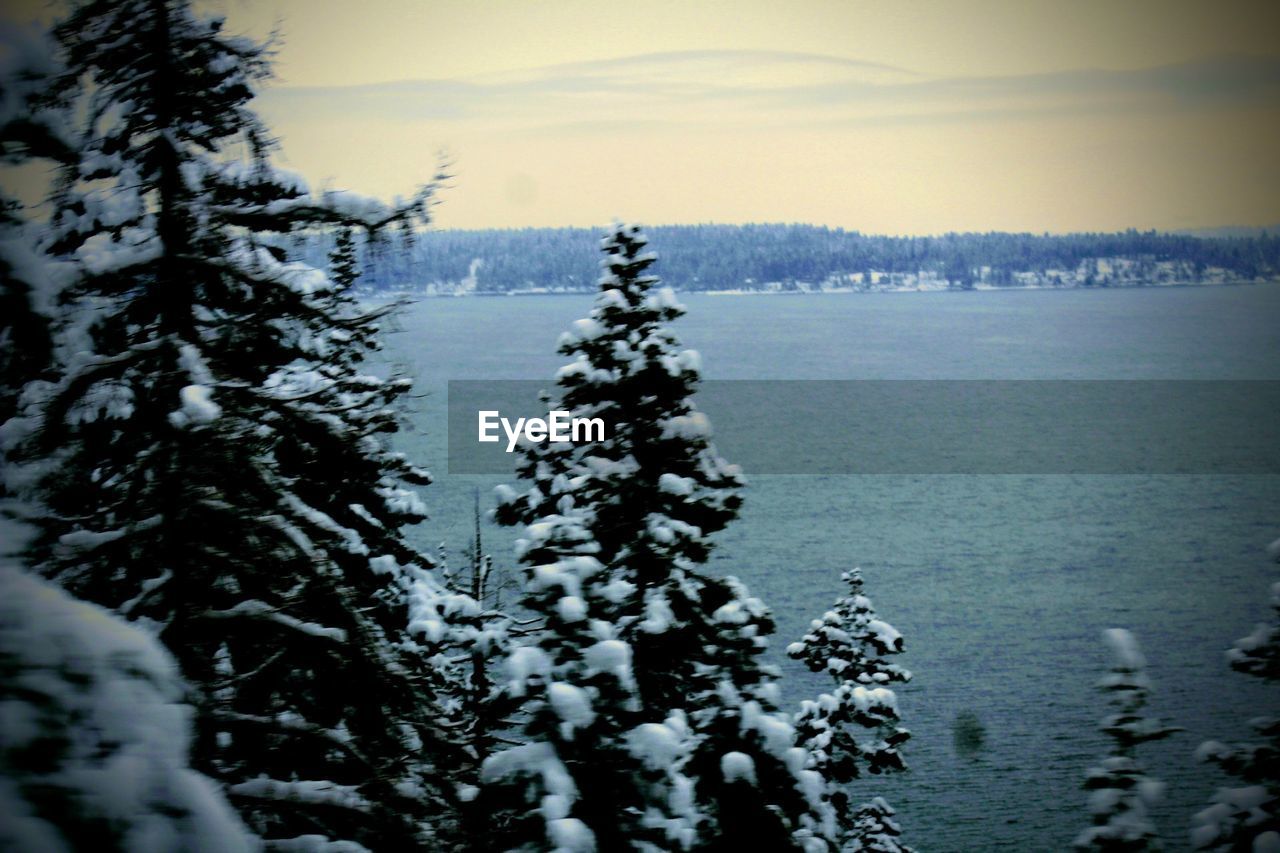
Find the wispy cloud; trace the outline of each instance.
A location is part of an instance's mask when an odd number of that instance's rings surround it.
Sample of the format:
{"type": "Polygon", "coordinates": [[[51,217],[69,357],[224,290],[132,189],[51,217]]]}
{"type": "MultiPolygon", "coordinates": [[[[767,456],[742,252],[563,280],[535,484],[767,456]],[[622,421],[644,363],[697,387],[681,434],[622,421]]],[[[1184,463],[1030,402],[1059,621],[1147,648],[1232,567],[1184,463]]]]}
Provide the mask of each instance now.
{"type": "Polygon", "coordinates": [[[1053,73],[978,77],[930,77],[902,68],[814,54],[752,51],[694,51],[643,55],[480,76],[464,80],[410,80],[359,86],[271,88],[265,95],[264,107],[285,119],[373,118],[403,122],[472,123],[507,129],[575,131],[602,127],[783,125],[798,126],[973,120],[1007,117],[1180,111],[1280,106],[1280,59],[1228,55],[1181,64],[1133,70],[1076,70],[1053,73]]]}

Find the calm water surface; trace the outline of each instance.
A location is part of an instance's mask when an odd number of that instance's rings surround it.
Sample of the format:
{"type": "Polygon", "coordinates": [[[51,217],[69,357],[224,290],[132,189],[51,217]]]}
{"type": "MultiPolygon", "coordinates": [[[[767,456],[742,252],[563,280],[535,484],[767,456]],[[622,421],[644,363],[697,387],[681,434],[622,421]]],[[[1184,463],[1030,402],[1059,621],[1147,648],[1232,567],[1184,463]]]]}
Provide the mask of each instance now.
{"type": "MultiPolygon", "coordinates": [[[[1190,757],[1201,739],[1243,737],[1248,717],[1279,710],[1276,691],[1226,669],[1222,650],[1268,616],[1265,590],[1278,573],[1262,551],[1280,532],[1280,476],[749,476],[750,482],[743,518],[722,534],[712,567],[741,578],[772,607],[779,626],[773,653],[786,672],[786,695],[792,703],[827,686],[779,654],[840,593],[839,571],[860,564],[879,612],[904,633],[915,680],[900,692],[904,717],[912,732],[909,774],[867,781],[863,792],[883,794],[897,807],[909,842],[924,851],[1063,850],[1088,820],[1080,781],[1107,746],[1095,727],[1106,708],[1092,687],[1109,663],[1099,633],[1112,625],[1133,629],[1148,656],[1155,688],[1150,712],[1188,731],[1144,750],[1147,767],[1169,785],[1156,817],[1170,849],[1184,849],[1188,819],[1222,780],[1190,757]],[[961,712],[972,712],[986,731],[981,747],[956,741],[954,722],[961,712]]],[[[1052,379],[1280,379],[1280,284],[1243,287],[804,296],[681,296],[690,313],[676,327],[686,345],[701,350],[708,379],[1052,379]]],[[[470,535],[472,494],[488,506],[493,479],[445,475],[442,408],[448,378],[549,378],[564,359],[553,352],[558,333],[589,310],[589,296],[426,299],[399,318],[389,356],[419,378],[420,406],[405,447],[437,472],[439,481],[424,493],[435,515],[421,530],[423,544],[461,549],[470,535]]],[[[488,527],[488,544],[501,563],[513,533],[488,527]]]]}

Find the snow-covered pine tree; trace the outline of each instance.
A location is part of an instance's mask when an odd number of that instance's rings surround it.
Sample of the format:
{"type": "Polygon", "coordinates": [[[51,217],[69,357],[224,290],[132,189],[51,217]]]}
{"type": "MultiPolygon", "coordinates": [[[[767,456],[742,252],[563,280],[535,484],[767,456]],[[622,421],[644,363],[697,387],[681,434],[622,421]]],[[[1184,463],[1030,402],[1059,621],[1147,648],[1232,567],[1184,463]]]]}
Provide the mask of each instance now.
{"type": "Polygon", "coordinates": [[[486,850],[533,849],[581,851],[627,849],[646,840],[660,849],[679,849],[690,831],[691,820],[681,818],[676,797],[689,786],[679,771],[684,731],[681,720],[642,726],[629,646],[602,612],[622,587],[611,587],[593,553],[597,550],[579,517],[550,515],[528,528],[517,549],[529,570],[522,605],[542,620],[542,628],[514,647],[506,663],[505,693],[524,717],[519,729],[524,742],[489,756],[484,762],[478,808],[490,825],[479,846],[486,850]]]}
{"type": "Polygon", "coordinates": [[[1146,774],[1136,756],[1137,747],[1144,743],[1167,737],[1180,729],[1165,727],[1142,712],[1152,687],[1145,673],[1146,663],[1132,635],[1127,630],[1115,628],[1104,631],[1104,638],[1116,658],[1110,673],[1099,682],[1098,688],[1109,696],[1115,712],[1103,718],[1100,729],[1112,742],[1111,750],[1099,765],[1089,769],[1084,786],[1090,793],[1088,803],[1092,824],[1078,835],[1074,842],[1074,849],[1138,853],[1159,848],[1158,833],[1148,814],[1149,806],[1159,798],[1164,784],[1146,774]]]}
{"type": "Polygon", "coordinates": [[[330,276],[334,283],[344,289],[350,288],[357,280],[359,273],[359,261],[354,236],[351,229],[343,228],[338,231],[335,240],[334,249],[330,258],[331,272],[330,276]]]}
{"type": "Polygon", "coordinates": [[[520,468],[527,490],[500,489],[497,520],[526,529],[517,553],[527,572],[523,604],[546,620],[538,640],[513,650],[510,689],[527,700],[526,744],[496,755],[485,765],[492,798],[513,813],[545,796],[542,820],[513,825],[507,843],[620,850],[647,843],[662,849],[825,849],[834,829],[819,773],[805,768],[806,752],[793,746],[794,731],[777,706],[776,672],[760,660],[773,624],[766,607],[733,578],[712,577],[699,569],[712,548],[710,536],[737,517],[742,476],[714,452],[708,420],[691,402],[700,376],[700,360],[665,328],[685,311],[647,270],[656,261],[638,227],[616,225],[602,242],[604,274],[591,316],[576,322],[560,341],[560,352],[573,360],[557,372],[558,397],[549,408],[605,421],[606,438],[590,444],[526,444],[520,468]]]}
{"type": "MultiPolygon", "coordinates": [[[[1280,851],[1280,717],[1265,714],[1249,721],[1259,738],[1257,742],[1227,745],[1216,741],[1207,741],[1198,748],[1197,755],[1201,760],[1211,762],[1242,783],[1239,787],[1219,789],[1212,798],[1212,804],[1194,816],[1191,840],[1196,849],[1223,851],[1265,851],[1269,853],[1280,851]]],[[[1270,624],[1260,624],[1249,636],[1239,639],[1228,653],[1229,665],[1236,671],[1264,679],[1273,684],[1280,681],[1280,581],[1271,585],[1271,603],[1275,616],[1270,624]]],[[[1271,555],[1280,562],[1280,539],[1270,546],[1271,555]]]]}
{"type": "MultiPolygon", "coordinates": [[[[25,383],[49,370],[52,354],[49,323],[50,301],[54,288],[47,265],[18,200],[0,190],[0,425],[17,413],[19,392],[25,383]]],[[[61,111],[49,87],[60,71],[53,59],[53,49],[46,35],[31,29],[6,27],[0,47],[0,163],[11,168],[39,160],[61,163],[72,161],[75,152],[61,111]]]]}
{"type": "Polygon", "coordinates": [[[257,845],[212,781],[191,770],[187,765],[191,731],[191,709],[181,703],[184,689],[173,658],[151,637],[103,609],[74,599],[58,588],[28,575],[6,556],[0,559],[0,704],[5,708],[0,744],[0,849],[11,851],[150,851],[185,850],[252,851],[257,845]]]}
{"type": "Polygon", "coordinates": [[[495,571],[493,558],[484,548],[482,533],[482,517],[478,492],[475,496],[473,540],[465,550],[468,569],[465,577],[449,578],[450,586],[459,589],[480,607],[454,617],[453,628],[460,641],[456,644],[466,653],[466,676],[458,681],[464,686],[461,719],[466,733],[464,739],[478,768],[481,760],[494,752],[501,739],[501,732],[509,727],[510,702],[496,684],[493,669],[510,651],[511,633],[520,629],[500,605],[504,579],[495,571]]]}
{"type": "Polygon", "coordinates": [[[900,842],[901,831],[887,802],[879,796],[855,805],[844,788],[865,772],[875,774],[903,770],[907,767],[898,749],[911,735],[901,724],[892,684],[910,681],[911,672],[885,659],[903,651],[902,634],[876,615],[872,602],[863,593],[863,579],[858,568],[841,575],[850,592],[838,598],[833,608],[811,623],[809,633],[786,649],[790,656],[803,662],[812,672],[825,672],[837,683],[834,691],[803,702],[795,720],[797,743],[808,751],[811,765],[836,788],[831,797],[840,824],[842,847],[879,853],[905,853],[910,849],[900,842]]]}
{"type": "Polygon", "coordinates": [[[460,601],[461,606],[448,608],[447,633],[430,660],[440,674],[439,700],[442,715],[461,749],[453,777],[460,801],[460,827],[469,849],[483,849],[494,833],[490,818],[476,799],[482,762],[501,747],[511,744],[505,737],[515,724],[508,718],[518,703],[503,690],[500,668],[511,648],[512,638],[522,631],[521,623],[501,609],[502,579],[483,543],[479,492],[475,494],[473,540],[462,550],[466,568],[459,570],[450,565],[448,548],[441,542],[435,566],[445,594],[435,596],[438,602],[460,601]]]}
{"type": "Polygon", "coordinates": [[[366,311],[324,272],[286,258],[283,236],[300,229],[410,227],[427,219],[431,188],[395,207],[346,193],[311,194],[302,180],[271,167],[268,134],[248,105],[268,68],[262,46],[224,33],[221,19],[199,17],[184,0],[78,2],[55,31],[67,72],[59,88],[86,123],[77,157],[60,181],[49,249],[78,275],[60,294],[64,308],[55,342],[62,368],[57,382],[28,385],[29,409],[7,430],[40,482],[36,495],[47,508],[43,533],[28,559],[73,593],[150,627],[177,658],[198,710],[193,766],[220,782],[250,828],[277,846],[302,838],[315,849],[438,845],[451,824],[450,740],[434,707],[433,682],[440,673],[425,654],[448,633],[447,613],[474,607],[464,595],[443,595],[427,573],[432,561],[406,544],[401,529],[426,515],[410,485],[427,483],[428,475],[386,446],[407,381],[372,376],[360,363],[376,347],[379,310],[366,311]]]}

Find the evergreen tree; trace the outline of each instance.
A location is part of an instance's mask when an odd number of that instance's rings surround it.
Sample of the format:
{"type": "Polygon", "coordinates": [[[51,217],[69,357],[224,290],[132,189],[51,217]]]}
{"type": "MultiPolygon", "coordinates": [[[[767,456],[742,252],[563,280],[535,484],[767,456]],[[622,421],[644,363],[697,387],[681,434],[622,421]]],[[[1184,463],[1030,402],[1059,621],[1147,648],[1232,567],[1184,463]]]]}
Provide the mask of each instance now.
{"type": "Polygon", "coordinates": [[[838,788],[831,796],[840,822],[842,843],[852,849],[890,853],[910,850],[898,840],[901,834],[892,809],[881,796],[856,807],[842,789],[865,772],[876,774],[907,769],[898,747],[911,736],[901,725],[892,684],[909,682],[912,673],[884,658],[903,652],[903,638],[894,627],[878,618],[871,601],[863,593],[863,580],[857,568],[841,575],[850,588],[821,619],[812,621],[809,633],[786,649],[789,655],[804,662],[812,672],[826,672],[838,685],[834,691],[803,702],[795,721],[798,744],[808,752],[811,766],[838,788]],[[861,738],[855,736],[854,726],[867,733],[861,738]]]}
{"type": "Polygon", "coordinates": [[[475,606],[465,596],[445,594],[430,576],[431,560],[405,544],[402,529],[426,516],[413,487],[429,476],[386,445],[407,380],[368,375],[361,361],[377,347],[380,309],[365,310],[323,271],[286,258],[285,236],[300,229],[381,230],[426,222],[430,188],[397,208],[345,193],[311,194],[303,181],[271,166],[268,133],[248,106],[256,85],[269,72],[262,46],[225,34],[221,19],[198,17],[183,0],[78,3],[55,31],[68,72],[58,88],[86,123],[76,161],[64,170],[57,193],[50,249],[76,276],[61,292],[57,381],[28,384],[29,408],[10,427],[48,511],[30,561],[73,593],[150,627],[174,655],[192,687],[198,716],[192,764],[221,783],[251,829],[276,845],[292,840],[394,849],[436,844],[453,823],[449,769],[456,761],[435,702],[443,673],[429,656],[448,633],[449,615],[475,606]]]}
{"type": "Polygon", "coordinates": [[[560,338],[560,352],[573,360],[558,371],[559,396],[549,408],[605,422],[605,439],[588,445],[526,443],[519,473],[530,483],[524,493],[502,488],[496,516],[502,523],[525,526],[517,555],[526,568],[525,605],[545,621],[536,642],[514,649],[510,689],[527,702],[526,744],[492,757],[485,767],[494,802],[512,814],[543,797],[545,826],[513,820],[508,845],[524,842],[550,847],[620,849],[647,843],[662,849],[822,849],[833,828],[818,773],[804,768],[806,755],[793,745],[793,729],[777,708],[776,672],[760,660],[773,624],[766,607],[733,578],[712,577],[699,569],[711,550],[710,536],[737,517],[742,476],[715,453],[708,421],[690,401],[701,375],[698,353],[683,349],[665,326],[685,311],[647,270],[655,260],[638,228],[619,225],[602,241],[604,270],[593,311],[560,338]]]}
{"type": "MultiPolygon", "coordinates": [[[[0,424],[17,413],[19,393],[26,382],[40,376],[51,367],[52,348],[50,328],[51,298],[55,288],[36,234],[23,215],[20,201],[0,191],[0,424]]],[[[18,166],[40,160],[64,164],[75,157],[69,131],[49,90],[51,82],[59,73],[48,39],[38,32],[10,28],[5,31],[0,58],[0,164],[18,166]]]]}
{"type": "MultiPolygon", "coordinates": [[[[1195,815],[1191,837],[1195,848],[1228,851],[1280,851],[1280,717],[1265,715],[1249,721],[1261,740],[1253,743],[1228,745],[1215,741],[1204,742],[1197,751],[1198,758],[1215,764],[1243,784],[1238,787],[1219,789],[1212,799],[1212,805],[1195,815]]],[[[1234,670],[1275,683],[1280,680],[1280,581],[1271,586],[1271,604],[1277,615],[1270,624],[1259,625],[1252,634],[1239,640],[1228,653],[1229,664],[1234,670]]],[[[1280,539],[1271,546],[1272,553],[1280,561],[1280,539]]]]}
{"type": "Polygon", "coordinates": [[[441,710],[446,716],[455,741],[461,746],[460,760],[453,777],[461,799],[461,830],[471,847],[481,847],[494,833],[488,817],[477,800],[481,763],[501,746],[511,743],[504,736],[515,725],[509,718],[515,703],[503,688],[499,665],[511,651],[513,640],[523,629],[520,623],[502,610],[503,579],[495,570],[492,556],[485,550],[481,529],[482,519],[477,492],[475,499],[475,522],[473,539],[463,551],[467,569],[459,573],[450,566],[446,547],[442,542],[436,565],[447,593],[437,597],[437,602],[457,602],[460,606],[443,608],[450,613],[445,637],[431,663],[441,671],[441,710]]]}
{"type": "Polygon", "coordinates": [[[254,841],[213,783],[187,767],[191,710],[181,703],[183,687],[172,657],[151,637],[101,608],[71,599],[64,591],[29,576],[6,558],[0,565],[0,705],[5,709],[0,745],[0,849],[18,851],[102,850],[107,851],[254,850],[254,841]]]}
{"type": "Polygon", "coordinates": [[[1099,689],[1109,695],[1116,712],[1103,719],[1101,729],[1112,741],[1111,752],[1099,765],[1089,769],[1084,787],[1090,792],[1089,803],[1092,825],[1080,833],[1073,843],[1076,849],[1121,852],[1159,850],[1158,836],[1147,810],[1159,797],[1164,785],[1147,775],[1136,758],[1136,748],[1143,743],[1164,738],[1178,731],[1143,715],[1143,709],[1151,688],[1145,672],[1146,663],[1130,633],[1123,629],[1108,629],[1103,635],[1116,658],[1109,675],[1099,682],[1099,689]]]}
{"type": "Polygon", "coordinates": [[[344,289],[351,287],[356,281],[359,275],[359,264],[355,241],[354,237],[350,229],[339,229],[335,239],[335,246],[330,258],[331,270],[331,278],[335,284],[344,289]]]}

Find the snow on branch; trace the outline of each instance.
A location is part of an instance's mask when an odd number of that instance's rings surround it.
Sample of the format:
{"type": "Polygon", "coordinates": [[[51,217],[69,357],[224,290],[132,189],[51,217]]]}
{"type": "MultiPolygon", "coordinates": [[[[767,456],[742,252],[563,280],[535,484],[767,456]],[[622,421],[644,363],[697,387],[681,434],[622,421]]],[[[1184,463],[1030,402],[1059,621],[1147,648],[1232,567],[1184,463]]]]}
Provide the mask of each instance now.
{"type": "Polygon", "coordinates": [[[207,610],[200,614],[201,618],[216,619],[239,619],[243,618],[260,620],[275,623],[306,635],[343,643],[347,641],[347,632],[343,629],[324,626],[316,623],[304,621],[280,612],[277,608],[259,600],[250,599],[242,602],[231,608],[223,610],[207,610]]]}

